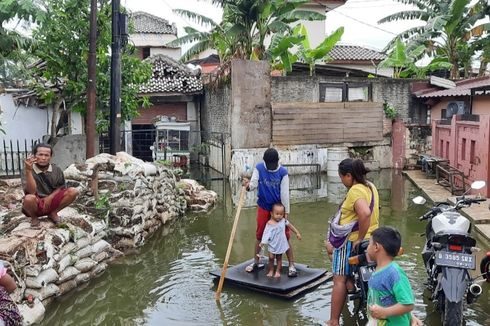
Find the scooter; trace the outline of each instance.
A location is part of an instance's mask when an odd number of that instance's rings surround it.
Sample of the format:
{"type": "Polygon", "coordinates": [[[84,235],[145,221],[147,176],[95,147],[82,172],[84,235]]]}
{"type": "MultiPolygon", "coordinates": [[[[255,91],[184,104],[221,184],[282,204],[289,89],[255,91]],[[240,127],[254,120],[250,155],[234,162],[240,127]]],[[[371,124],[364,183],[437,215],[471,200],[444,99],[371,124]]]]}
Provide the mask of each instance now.
{"type": "MultiPolygon", "coordinates": [[[[463,316],[463,302],[465,295],[467,304],[473,303],[482,294],[482,287],[474,281],[480,277],[472,278],[468,270],[476,270],[476,256],[472,253],[479,250],[476,246],[476,241],[471,235],[471,224],[469,220],[459,213],[460,209],[486,200],[482,198],[465,197],[467,191],[462,197],[456,197],[456,204],[452,205],[445,203],[437,203],[425,214],[420,217],[420,221],[428,221],[425,234],[426,240],[422,255],[428,278],[426,286],[431,293],[431,298],[435,303],[443,321],[443,325],[450,326],[462,326],[463,316]]],[[[471,189],[482,189],[485,185],[485,181],[476,181],[471,184],[471,189]]],[[[423,197],[419,196],[413,199],[414,204],[424,205],[426,201],[423,197]]]]}

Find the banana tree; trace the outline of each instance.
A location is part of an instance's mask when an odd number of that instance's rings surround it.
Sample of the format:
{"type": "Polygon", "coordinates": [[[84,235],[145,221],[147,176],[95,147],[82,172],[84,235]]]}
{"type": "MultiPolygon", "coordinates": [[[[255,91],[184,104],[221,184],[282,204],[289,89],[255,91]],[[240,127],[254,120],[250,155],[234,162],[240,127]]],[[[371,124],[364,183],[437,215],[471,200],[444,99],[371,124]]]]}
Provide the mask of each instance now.
{"type": "Polygon", "coordinates": [[[423,58],[425,51],[425,45],[421,45],[415,48],[408,48],[400,39],[396,39],[394,47],[385,59],[380,63],[380,67],[392,67],[394,70],[393,77],[398,78],[409,78],[407,77],[425,78],[429,72],[430,72],[442,69],[451,69],[452,64],[448,63],[446,58],[439,57],[434,59],[426,66],[417,66],[416,62],[423,58]]]}
{"type": "Polygon", "coordinates": [[[317,47],[311,48],[306,27],[302,24],[300,24],[295,27],[293,31],[293,35],[300,36],[302,37],[302,41],[299,44],[299,48],[297,53],[297,57],[300,61],[309,65],[310,76],[314,74],[315,64],[319,61],[328,61],[329,59],[328,54],[340,40],[344,32],[344,28],[340,27],[331,34],[324,39],[317,47]]]}

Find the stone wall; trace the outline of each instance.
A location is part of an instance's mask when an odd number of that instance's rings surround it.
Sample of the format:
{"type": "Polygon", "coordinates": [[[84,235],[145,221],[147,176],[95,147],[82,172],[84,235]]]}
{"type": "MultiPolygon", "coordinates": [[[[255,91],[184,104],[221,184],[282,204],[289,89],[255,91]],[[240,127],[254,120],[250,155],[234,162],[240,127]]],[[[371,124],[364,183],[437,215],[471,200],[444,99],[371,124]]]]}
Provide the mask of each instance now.
{"type": "MultiPolygon", "coordinates": [[[[219,85],[209,85],[205,86],[201,109],[201,122],[202,130],[208,133],[214,132],[227,133],[231,133],[231,85],[228,83],[223,83],[219,85]]],[[[204,133],[202,137],[206,137],[206,133],[204,133]]]]}
{"type": "MultiPolygon", "coordinates": [[[[86,156],[86,135],[68,135],[58,138],[57,142],[53,148],[54,155],[51,161],[58,166],[63,170],[67,168],[70,164],[74,163],[84,163],[86,156]]],[[[98,150],[98,139],[95,146],[98,150]]]]}

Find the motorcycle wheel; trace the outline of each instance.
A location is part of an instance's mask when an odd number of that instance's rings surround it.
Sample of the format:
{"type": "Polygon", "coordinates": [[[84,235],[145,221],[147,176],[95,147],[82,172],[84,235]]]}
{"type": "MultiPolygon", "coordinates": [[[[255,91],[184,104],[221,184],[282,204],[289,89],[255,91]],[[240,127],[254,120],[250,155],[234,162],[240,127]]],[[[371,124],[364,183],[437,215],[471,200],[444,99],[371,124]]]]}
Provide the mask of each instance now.
{"type": "Polygon", "coordinates": [[[490,282],[490,257],[488,256],[487,256],[483,259],[482,260],[480,266],[480,271],[484,278],[487,282],[490,282]]]}
{"type": "Polygon", "coordinates": [[[446,298],[445,301],[444,306],[443,325],[448,326],[461,326],[463,321],[462,311],[463,309],[463,301],[461,301],[457,303],[448,301],[446,298]]]}

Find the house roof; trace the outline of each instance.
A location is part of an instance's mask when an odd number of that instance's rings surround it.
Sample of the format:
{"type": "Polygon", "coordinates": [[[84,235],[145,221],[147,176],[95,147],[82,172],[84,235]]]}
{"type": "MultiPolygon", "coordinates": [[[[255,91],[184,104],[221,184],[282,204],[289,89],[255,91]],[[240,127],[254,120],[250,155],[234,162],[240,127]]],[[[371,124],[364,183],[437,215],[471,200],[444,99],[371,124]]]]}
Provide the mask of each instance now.
{"type": "Polygon", "coordinates": [[[470,90],[483,87],[490,87],[490,77],[481,77],[479,78],[468,79],[456,81],[456,87],[451,88],[447,89],[434,88],[434,87],[420,90],[414,93],[415,96],[419,98],[447,97],[466,96],[472,95],[470,90]]]}
{"type": "Polygon", "coordinates": [[[165,19],[152,15],[148,13],[139,11],[132,14],[132,19],[134,23],[135,29],[135,33],[163,34],[168,34],[177,35],[177,29],[175,24],[171,24],[165,19]]]}
{"type": "Polygon", "coordinates": [[[378,51],[360,46],[356,45],[335,45],[335,46],[328,55],[334,61],[369,61],[373,60],[376,61],[380,61],[386,58],[386,55],[378,51]]]}
{"type": "Polygon", "coordinates": [[[158,54],[150,57],[145,60],[151,63],[153,68],[153,74],[149,82],[140,86],[140,94],[170,93],[173,94],[192,94],[201,93],[203,89],[203,85],[200,72],[199,70],[193,70],[169,57],[162,54],[158,54]]]}

